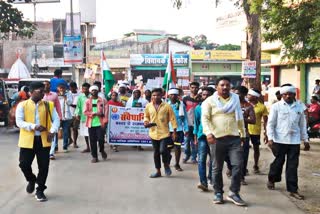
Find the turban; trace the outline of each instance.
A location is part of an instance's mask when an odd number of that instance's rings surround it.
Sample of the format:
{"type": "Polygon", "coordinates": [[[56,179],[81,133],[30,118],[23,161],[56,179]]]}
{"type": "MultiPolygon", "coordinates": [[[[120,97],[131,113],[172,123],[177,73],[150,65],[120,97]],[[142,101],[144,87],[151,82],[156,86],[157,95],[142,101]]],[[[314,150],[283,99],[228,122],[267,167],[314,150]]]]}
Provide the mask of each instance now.
{"type": "Polygon", "coordinates": [[[98,90],[97,91],[99,90],[98,87],[99,86],[93,85],[89,88],[90,93],[91,92],[94,90],[98,90]]]}
{"type": "Polygon", "coordinates": [[[261,95],[257,92],[251,89],[248,91],[248,95],[251,95],[256,97],[260,97],[261,95]]]}
{"type": "Polygon", "coordinates": [[[285,93],[296,93],[296,88],[293,86],[284,86],[280,88],[280,93],[281,95],[285,93]]]}
{"type": "Polygon", "coordinates": [[[123,87],[126,88],[127,88],[127,85],[123,83],[121,83],[120,85],[119,83],[119,88],[123,87]]]}
{"type": "Polygon", "coordinates": [[[173,95],[176,94],[174,95],[179,95],[179,90],[175,88],[171,88],[173,89],[169,89],[168,94],[169,95],[173,95]]]}

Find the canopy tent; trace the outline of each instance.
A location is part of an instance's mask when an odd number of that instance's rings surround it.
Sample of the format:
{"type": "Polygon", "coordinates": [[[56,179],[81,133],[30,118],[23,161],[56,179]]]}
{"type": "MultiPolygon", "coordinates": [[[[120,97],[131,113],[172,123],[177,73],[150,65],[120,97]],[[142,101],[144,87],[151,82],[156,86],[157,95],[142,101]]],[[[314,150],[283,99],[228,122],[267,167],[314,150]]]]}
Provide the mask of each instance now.
{"type": "Polygon", "coordinates": [[[20,79],[27,78],[31,78],[29,71],[23,62],[20,58],[17,58],[16,62],[12,65],[11,69],[8,75],[8,79],[16,79],[14,78],[20,79]]]}

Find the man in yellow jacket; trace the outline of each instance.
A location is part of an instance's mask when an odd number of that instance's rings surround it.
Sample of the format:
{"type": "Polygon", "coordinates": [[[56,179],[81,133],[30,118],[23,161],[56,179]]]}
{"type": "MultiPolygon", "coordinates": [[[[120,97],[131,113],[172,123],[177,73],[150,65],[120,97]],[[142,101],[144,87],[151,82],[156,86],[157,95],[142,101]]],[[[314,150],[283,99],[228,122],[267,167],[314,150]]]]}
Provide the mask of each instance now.
{"type": "Polygon", "coordinates": [[[45,182],[46,183],[49,167],[49,154],[51,145],[54,135],[58,130],[60,123],[59,117],[53,103],[44,101],[42,99],[44,95],[44,84],[41,82],[32,82],[30,86],[31,96],[27,101],[20,102],[16,110],[16,123],[20,130],[19,142],[18,146],[20,147],[19,165],[28,183],[26,191],[31,194],[35,188],[35,183],[39,184],[38,185],[35,196],[38,201],[46,201],[47,199],[43,192],[46,188],[45,182]],[[39,172],[37,176],[34,175],[31,168],[33,160],[35,156],[37,156],[37,160],[39,172]]]}

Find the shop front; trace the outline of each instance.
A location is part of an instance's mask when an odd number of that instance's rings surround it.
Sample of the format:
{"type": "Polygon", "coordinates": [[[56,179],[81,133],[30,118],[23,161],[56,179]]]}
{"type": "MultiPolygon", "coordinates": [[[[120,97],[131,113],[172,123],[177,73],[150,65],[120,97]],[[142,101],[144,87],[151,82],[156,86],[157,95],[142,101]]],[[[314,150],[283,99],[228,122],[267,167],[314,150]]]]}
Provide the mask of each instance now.
{"type": "MultiPolygon", "coordinates": [[[[143,81],[143,83],[147,84],[151,82],[153,83],[157,82],[157,87],[161,87],[163,78],[166,70],[169,57],[169,54],[130,54],[130,63],[132,79],[136,84],[140,81],[143,81]]],[[[189,54],[172,54],[174,67],[176,71],[182,69],[189,72],[189,54]]],[[[189,75],[185,77],[178,76],[178,87],[188,87],[189,81],[189,75]]],[[[186,73],[184,72],[176,72],[179,73],[186,73]]]]}

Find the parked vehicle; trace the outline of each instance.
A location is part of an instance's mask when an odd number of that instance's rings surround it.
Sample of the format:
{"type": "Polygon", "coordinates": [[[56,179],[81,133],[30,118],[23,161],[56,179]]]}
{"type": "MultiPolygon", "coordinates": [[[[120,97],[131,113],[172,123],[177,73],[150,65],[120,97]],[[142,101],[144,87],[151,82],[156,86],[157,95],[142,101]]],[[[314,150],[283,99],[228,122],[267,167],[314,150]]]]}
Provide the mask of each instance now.
{"type": "Polygon", "coordinates": [[[1,125],[7,126],[8,124],[8,119],[9,105],[9,101],[6,89],[6,85],[4,80],[0,79],[0,121],[1,125]]]}
{"type": "Polygon", "coordinates": [[[50,79],[40,78],[30,78],[26,79],[20,79],[19,81],[18,88],[19,92],[20,90],[23,86],[25,86],[29,87],[32,82],[39,82],[50,81],[50,79]]]}

